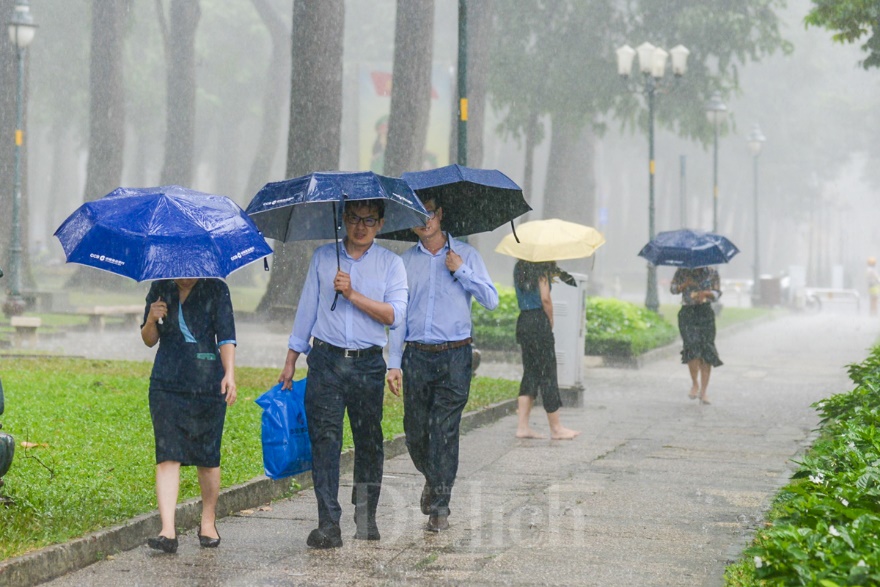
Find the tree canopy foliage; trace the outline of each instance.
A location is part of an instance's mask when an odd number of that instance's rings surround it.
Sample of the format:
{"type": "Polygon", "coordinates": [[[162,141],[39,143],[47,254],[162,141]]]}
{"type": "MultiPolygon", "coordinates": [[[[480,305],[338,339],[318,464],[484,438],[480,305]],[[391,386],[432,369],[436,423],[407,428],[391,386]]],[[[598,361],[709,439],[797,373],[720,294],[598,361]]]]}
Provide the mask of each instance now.
{"type": "Polygon", "coordinates": [[[880,3],[876,0],[811,0],[814,6],[804,19],[807,26],[821,27],[835,32],[832,37],[834,41],[842,43],[854,43],[867,36],[867,40],[860,48],[869,55],[861,64],[866,70],[875,67],[880,67],[880,3]]]}
{"type": "Polygon", "coordinates": [[[707,0],[700,2],[677,0],[661,3],[644,0],[631,0],[622,3],[609,0],[531,0],[502,3],[498,10],[497,31],[490,82],[493,104],[507,113],[500,129],[518,137],[526,127],[530,111],[537,110],[539,115],[561,115],[572,124],[591,125],[600,132],[612,117],[626,124],[646,125],[647,117],[636,92],[628,92],[617,76],[615,50],[626,43],[635,47],[646,41],[667,50],[681,43],[690,50],[687,73],[677,83],[675,100],[658,100],[657,123],[675,128],[683,136],[709,141],[712,132],[704,114],[704,104],[715,90],[727,98],[738,88],[738,67],[780,50],[789,52],[791,47],[782,37],[776,9],[784,6],[784,0],[707,0]]]}

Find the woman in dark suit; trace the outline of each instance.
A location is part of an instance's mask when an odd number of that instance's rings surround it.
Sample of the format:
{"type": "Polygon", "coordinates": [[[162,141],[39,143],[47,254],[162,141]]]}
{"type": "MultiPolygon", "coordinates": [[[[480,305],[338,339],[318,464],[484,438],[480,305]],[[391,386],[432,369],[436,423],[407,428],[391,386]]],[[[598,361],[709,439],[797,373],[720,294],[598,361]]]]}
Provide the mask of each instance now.
{"type": "Polygon", "coordinates": [[[559,272],[555,262],[536,263],[518,260],[514,269],[514,286],[520,311],[516,328],[516,340],[521,346],[523,371],[518,400],[518,417],[517,438],[544,438],[541,434],[530,428],[529,419],[532,406],[540,391],[550,427],[551,438],[571,440],[581,433],[567,428],[560,423],[559,410],[561,402],[557,378],[557,365],[553,329],[553,306],[550,292],[553,279],[559,272]]]}
{"type": "Polygon", "coordinates": [[[689,393],[691,399],[699,399],[702,404],[709,404],[707,389],[712,367],[722,366],[715,344],[716,329],[714,312],[711,303],[721,297],[720,279],[717,271],[711,267],[701,267],[692,269],[684,268],[677,269],[670,286],[671,293],[682,295],[682,306],[678,315],[679,330],[683,341],[682,363],[687,364],[692,381],[692,387],[689,393]]]}
{"type": "Polygon", "coordinates": [[[228,287],[219,279],[175,279],[154,282],[147,296],[144,320],[141,332],[143,341],[149,348],[159,343],[150,380],[149,401],[155,439],[157,500],[162,526],[158,536],[147,541],[151,548],[170,553],[176,552],[178,544],[175,526],[175,512],[178,496],[180,466],[196,466],[202,499],[202,517],[198,534],[201,547],[219,547],[220,538],[215,525],[215,512],[220,486],[220,448],[226,409],[237,401],[234,366],[236,340],[233,311],[228,287]]]}

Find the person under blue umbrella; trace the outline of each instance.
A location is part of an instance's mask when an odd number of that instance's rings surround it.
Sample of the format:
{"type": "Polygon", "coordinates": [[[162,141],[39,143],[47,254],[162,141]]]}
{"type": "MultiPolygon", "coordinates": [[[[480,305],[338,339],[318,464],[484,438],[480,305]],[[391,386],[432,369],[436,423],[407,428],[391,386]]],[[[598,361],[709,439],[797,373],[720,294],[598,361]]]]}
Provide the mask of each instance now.
{"type": "Polygon", "coordinates": [[[284,390],[291,388],[298,357],[307,353],[309,367],[305,396],[305,406],[313,457],[312,479],[318,507],[318,526],[307,536],[307,545],[318,550],[342,547],[340,523],[341,509],[338,498],[344,414],[348,412],[354,446],[354,481],[352,492],[357,530],[354,539],[380,540],[376,514],[381,488],[384,462],[382,420],[386,365],[382,352],[387,340],[386,327],[394,329],[403,325],[407,304],[407,278],[403,263],[399,256],[375,243],[376,234],[383,228],[386,199],[346,199],[343,214],[346,235],[340,248],[331,243],[318,247],[313,254],[297,308],[284,366],[279,378],[284,390]]]}
{"type": "Polygon", "coordinates": [[[196,466],[202,499],[202,513],[198,535],[201,548],[217,548],[221,541],[215,522],[220,483],[220,448],[227,406],[233,405],[237,398],[234,368],[236,339],[233,310],[228,286],[219,279],[180,278],[154,281],[147,296],[144,319],[141,329],[142,340],[149,348],[159,344],[150,379],[149,404],[155,439],[157,501],[162,527],[158,536],[147,540],[150,548],[173,554],[178,547],[175,523],[175,513],[178,496],[181,466],[196,466]]]}
{"type": "Polygon", "coordinates": [[[692,268],[680,268],[676,270],[670,286],[671,293],[682,295],[682,306],[678,314],[678,325],[683,342],[682,363],[687,364],[693,385],[689,392],[690,399],[699,399],[701,404],[709,404],[707,390],[712,368],[723,364],[719,357],[715,344],[716,326],[712,302],[718,301],[722,295],[718,271],[710,266],[692,268]]]}

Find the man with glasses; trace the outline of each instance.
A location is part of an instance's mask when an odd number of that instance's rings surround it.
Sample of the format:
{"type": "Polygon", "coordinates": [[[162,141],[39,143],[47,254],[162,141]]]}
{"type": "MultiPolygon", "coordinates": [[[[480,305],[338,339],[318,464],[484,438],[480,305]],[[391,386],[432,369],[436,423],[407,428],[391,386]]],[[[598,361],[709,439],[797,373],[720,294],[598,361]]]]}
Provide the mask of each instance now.
{"type": "Polygon", "coordinates": [[[355,450],[352,502],[355,507],[356,539],[380,540],[376,516],[383,472],[383,436],[381,427],[386,365],[381,351],[387,342],[386,327],[394,329],[403,324],[407,303],[406,271],[399,256],[373,242],[384,223],[384,200],[347,200],[343,215],[346,232],[337,268],[337,243],[330,243],[317,248],[312,257],[297,309],[284,367],[279,379],[285,389],[290,389],[297,359],[303,352],[309,356],[305,403],[313,461],[312,477],[318,506],[319,526],[308,535],[307,544],[318,549],[342,547],[340,526],[341,508],[338,500],[340,456],[343,434],[343,418],[347,409],[355,450]]]}
{"type": "Polygon", "coordinates": [[[462,412],[468,400],[473,361],[471,303],[472,298],[489,310],[496,308],[499,301],[498,293],[477,250],[464,242],[453,239],[442,231],[443,209],[435,199],[423,202],[431,216],[426,226],[413,229],[419,238],[419,243],[402,254],[409,286],[409,299],[405,326],[392,331],[387,381],[393,393],[398,394],[402,385],[404,389],[404,426],[407,446],[414,465],[426,478],[420,501],[421,512],[428,516],[427,531],[438,532],[448,529],[449,502],[458,467],[459,455],[459,429],[462,412]]]}

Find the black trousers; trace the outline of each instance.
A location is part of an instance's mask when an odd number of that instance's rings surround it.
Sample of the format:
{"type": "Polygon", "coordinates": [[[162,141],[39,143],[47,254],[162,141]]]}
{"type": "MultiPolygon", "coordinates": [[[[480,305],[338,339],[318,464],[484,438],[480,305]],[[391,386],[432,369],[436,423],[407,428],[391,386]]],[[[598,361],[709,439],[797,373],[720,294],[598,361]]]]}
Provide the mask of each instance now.
{"type": "Polygon", "coordinates": [[[549,319],[543,309],[522,311],[518,317],[516,329],[516,338],[521,347],[523,371],[519,394],[536,398],[540,391],[545,411],[551,413],[557,411],[561,406],[557,375],[557,364],[555,352],[555,340],[549,319]]]}
{"type": "Polygon", "coordinates": [[[305,406],[313,457],[312,479],[317,500],[320,527],[339,525],[342,510],[338,501],[340,456],[342,444],[344,415],[347,409],[355,449],[352,503],[359,507],[365,507],[374,515],[380,495],[384,463],[382,420],[386,365],[382,353],[356,358],[346,358],[319,347],[313,347],[307,362],[309,368],[305,399],[305,406]]]}
{"type": "Polygon", "coordinates": [[[459,460],[459,436],[461,416],[468,399],[472,373],[472,346],[468,345],[439,352],[420,351],[409,345],[405,349],[402,361],[404,392],[404,428],[408,450],[415,467],[424,475],[431,490],[431,513],[437,515],[449,515],[449,505],[452,488],[456,478],[459,460]]]}

